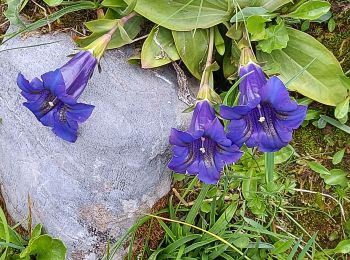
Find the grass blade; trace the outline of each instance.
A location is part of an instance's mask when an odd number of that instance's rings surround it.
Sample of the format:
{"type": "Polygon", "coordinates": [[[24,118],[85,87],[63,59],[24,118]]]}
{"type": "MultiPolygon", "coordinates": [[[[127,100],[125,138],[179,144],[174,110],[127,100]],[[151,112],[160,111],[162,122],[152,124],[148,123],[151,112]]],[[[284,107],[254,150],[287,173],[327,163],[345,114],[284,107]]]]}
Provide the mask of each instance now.
{"type": "MultiPolygon", "coordinates": [[[[196,200],[194,205],[191,208],[185,220],[185,222],[189,224],[193,224],[196,217],[199,211],[203,201],[205,199],[206,195],[210,188],[210,185],[206,184],[204,184],[196,200]]],[[[188,234],[190,227],[188,226],[184,226],[183,228],[184,234],[188,234]]]]}
{"type": "Polygon", "coordinates": [[[350,134],[350,127],[346,125],[340,123],[339,121],[325,115],[320,115],[320,119],[321,118],[328,123],[332,125],[349,134],[350,134]]]}

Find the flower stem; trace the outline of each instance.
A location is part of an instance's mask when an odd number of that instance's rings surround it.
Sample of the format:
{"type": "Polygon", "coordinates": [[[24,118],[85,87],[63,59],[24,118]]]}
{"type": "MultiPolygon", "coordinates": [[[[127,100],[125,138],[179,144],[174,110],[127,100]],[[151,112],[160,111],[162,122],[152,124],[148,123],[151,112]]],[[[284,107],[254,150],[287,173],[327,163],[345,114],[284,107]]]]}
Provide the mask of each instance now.
{"type": "Polygon", "coordinates": [[[274,153],[272,152],[269,152],[265,153],[265,165],[266,183],[269,184],[267,183],[272,183],[274,178],[274,153]]]}
{"type": "Polygon", "coordinates": [[[210,83],[210,79],[212,76],[212,70],[209,68],[211,67],[213,62],[214,42],[214,27],[210,27],[212,28],[209,28],[209,38],[208,51],[206,63],[205,68],[202,75],[199,92],[198,93],[197,98],[202,99],[208,99],[206,100],[214,99],[211,101],[215,101],[216,97],[213,98],[213,94],[215,96],[213,88],[210,83]]]}

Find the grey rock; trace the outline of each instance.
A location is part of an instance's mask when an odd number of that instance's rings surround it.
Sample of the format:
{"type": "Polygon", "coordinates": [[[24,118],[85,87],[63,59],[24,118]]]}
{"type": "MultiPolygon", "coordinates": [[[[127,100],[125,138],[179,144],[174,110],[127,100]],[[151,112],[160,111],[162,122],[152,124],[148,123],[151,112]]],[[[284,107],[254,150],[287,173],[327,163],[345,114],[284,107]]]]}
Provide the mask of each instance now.
{"type": "Polygon", "coordinates": [[[143,70],[136,65],[127,64],[127,57],[133,52],[132,48],[109,51],[101,62],[102,73],[95,72],[79,101],[95,105],[95,110],[89,120],[80,126],[80,136],[75,144],[68,143],[55,136],[50,129],[43,126],[37,121],[32,113],[22,105],[23,99],[16,84],[17,73],[21,72],[29,79],[61,66],[68,61],[67,55],[73,52],[74,45],[67,34],[32,36],[24,40],[16,38],[0,46],[0,50],[16,47],[58,41],[52,44],[33,48],[26,48],[0,52],[0,116],[2,120],[0,127],[0,175],[3,193],[10,215],[17,221],[23,221],[28,214],[27,195],[32,200],[32,215],[34,223],[42,223],[48,233],[60,238],[66,243],[69,251],[69,259],[99,259],[105,248],[106,241],[118,238],[135,220],[142,213],[146,211],[160,198],[170,190],[170,171],[165,167],[170,157],[168,138],[170,127],[185,127],[190,116],[181,113],[187,106],[177,98],[176,76],[173,69],[143,70]]]}

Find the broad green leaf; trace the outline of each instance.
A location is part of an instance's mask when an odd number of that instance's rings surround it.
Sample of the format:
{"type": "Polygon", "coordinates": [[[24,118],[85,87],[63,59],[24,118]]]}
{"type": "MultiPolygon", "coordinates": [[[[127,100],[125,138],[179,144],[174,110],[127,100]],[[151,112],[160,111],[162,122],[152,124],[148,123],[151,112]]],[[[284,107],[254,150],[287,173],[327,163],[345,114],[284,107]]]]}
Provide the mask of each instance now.
{"type": "Polygon", "coordinates": [[[205,202],[202,203],[201,207],[201,211],[205,213],[209,213],[211,209],[211,207],[210,202],[205,201],[205,202]]]}
{"type": "Polygon", "coordinates": [[[224,55],[225,51],[225,43],[217,26],[215,26],[214,34],[214,38],[215,46],[217,51],[221,56],[224,55]]]}
{"type": "Polygon", "coordinates": [[[245,199],[250,199],[252,194],[253,196],[257,191],[257,180],[253,177],[255,177],[254,174],[255,172],[253,168],[252,168],[248,170],[247,174],[247,178],[242,181],[242,193],[245,199]]]}
{"type": "Polygon", "coordinates": [[[289,17],[297,19],[303,19],[314,20],[320,18],[321,16],[326,14],[330,9],[331,5],[326,1],[308,1],[299,6],[296,10],[291,13],[285,15],[289,17]]]}
{"type": "Polygon", "coordinates": [[[330,173],[324,166],[319,163],[315,162],[309,162],[308,165],[312,170],[320,174],[325,175],[330,175],[330,173]]]}
{"type": "Polygon", "coordinates": [[[64,0],[43,0],[47,5],[52,6],[56,6],[60,5],[63,1],[64,0]]]}
{"type": "Polygon", "coordinates": [[[265,39],[266,35],[266,28],[265,30],[266,23],[269,19],[266,18],[262,16],[258,16],[254,15],[249,17],[248,18],[246,22],[247,24],[247,29],[252,35],[251,40],[253,41],[257,41],[265,39]]]}
{"type": "Polygon", "coordinates": [[[271,12],[275,11],[281,7],[289,3],[293,2],[293,0],[238,0],[237,3],[242,9],[244,9],[248,7],[262,7],[268,11],[271,12]]]}
{"type": "MultiPolygon", "coordinates": [[[[291,158],[295,153],[295,152],[294,148],[290,145],[288,145],[276,152],[274,152],[274,164],[277,165],[285,162],[291,158]]],[[[257,163],[260,167],[264,167],[265,165],[265,161],[264,156],[262,156],[257,159],[257,163]]]]}
{"type": "Polygon", "coordinates": [[[232,241],[232,245],[233,243],[236,247],[241,248],[247,248],[248,244],[249,246],[250,241],[249,237],[246,235],[242,235],[240,234],[238,238],[236,240],[232,241]]]}
{"type": "Polygon", "coordinates": [[[295,29],[287,28],[290,39],[286,48],[282,50],[275,50],[270,54],[258,51],[257,55],[260,62],[267,63],[279,62],[280,66],[279,77],[286,83],[301,71],[309,64],[305,71],[291,82],[288,86],[290,90],[298,92],[305,96],[324,104],[334,106],[338,104],[340,100],[344,100],[347,96],[347,92],[340,77],[345,75],[338,61],[330,51],[313,37],[295,29]],[[309,63],[316,58],[315,62],[309,63]]]}
{"type": "MultiPolygon", "coordinates": [[[[182,31],[189,31],[198,28],[208,28],[229,20],[233,11],[233,5],[227,0],[174,0],[170,1],[164,0],[138,0],[135,9],[135,11],[149,20],[166,28],[171,30],[182,31]]],[[[126,0],[129,5],[133,0],[126,0]]]]}
{"type": "Polygon", "coordinates": [[[176,49],[172,35],[171,31],[163,27],[155,26],[151,31],[149,35],[145,41],[142,48],[141,55],[141,60],[142,68],[152,68],[161,66],[167,64],[180,58],[176,49]]]}
{"type": "Polygon", "coordinates": [[[343,187],[348,185],[347,184],[348,182],[347,173],[340,169],[333,169],[329,172],[331,173],[326,175],[321,175],[321,176],[324,180],[326,184],[331,185],[339,185],[343,187]]]}
{"type": "Polygon", "coordinates": [[[287,45],[289,40],[289,37],[288,32],[283,21],[280,21],[277,25],[273,25],[269,27],[265,30],[266,34],[266,35],[263,40],[259,41],[258,47],[264,52],[269,53],[270,53],[274,50],[279,50],[283,49],[288,46],[287,45]]]}
{"type": "Polygon", "coordinates": [[[348,239],[349,240],[344,240],[338,243],[338,245],[332,250],[334,253],[349,254],[350,252],[350,240],[348,239]]]}
{"type": "Polygon", "coordinates": [[[206,60],[207,56],[208,46],[208,34],[207,30],[197,29],[196,31],[184,32],[172,31],[173,36],[175,44],[177,50],[179,55],[186,66],[192,74],[194,76],[198,79],[201,79],[202,73],[205,67],[206,60]]]}
{"type": "Polygon", "coordinates": [[[19,14],[21,10],[28,1],[26,0],[7,0],[6,2],[7,6],[7,10],[5,11],[4,12],[5,17],[9,20],[12,25],[18,25],[21,27],[25,27],[25,26],[19,15],[19,14]]]}
{"type": "Polygon", "coordinates": [[[122,0],[103,0],[101,4],[102,6],[114,8],[123,8],[127,7],[127,4],[122,0]]]}
{"type": "Polygon", "coordinates": [[[240,10],[230,19],[231,23],[241,22],[251,16],[260,16],[264,15],[268,13],[268,10],[260,6],[258,7],[257,5],[256,7],[252,6],[250,7],[246,7],[241,10],[240,10]]]}
{"type": "MultiPolygon", "coordinates": [[[[17,245],[22,246],[25,242],[13,229],[8,226],[9,239],[9,243],[11,243],[17,245]]],[[[3,224],[3,222],[0,222],[0,239],[6,241],[6,237],[7,235],[6,230],[7,232],[6,227],[7,223],[3,224]]]]}
{"type": "Polygon", "coordinates": [[[333,32],[335,30],[336,26],[335,20],[332,18],[330,20],[329,18],[328,24],[328,28],[329,32],[333,32]]]}
{"type": "Polygon", "coordinates": [[[274,244],[274,249],[270,252],[277,255],[278,254],[280,254],[288,250],[289,249],[290,249],[294,242],[294,239],[290,239],[286,241],[279,241],[274,244]]]}
{"type": "MultiPolygon", "coordinates": [[[[113,34],[112,39],[109,44],[107,49],[111,49],[118,48],[127,44],[131,43],[132,39],[133,39],[137,36],[141,29],[140,25],[142,21],[142,17],[138,16],[134,16],[122,27],[124,28],[118,27],[117,31],[113,34]]],[[[98,38],[105,34],[117,23],[117,19],[99,19],[92,21],[86,23],[87,28],[92,31],[91,35],[84,37],[79,37],[75,39],[76,43],[83,48],[98,38]]]]}
{"type": "Polygon", "coordinates": [[[334,165],[339,164],[342,160],[344,156],[345,150],[345,148],[335,153],[333,157],[332,162],[334,165]]]}
{"type": "Polygon", "coordinates": [[[37,260],[65,260],[67,250],[65,246],[61,240],[52,238],[48,235],[42,235],[40,236],[30,240],[28,245],[20,254],[21,258],[24,257],[33,256],[37,260]]]}
{"type": "Polygon", "coordinates": [[[348,114],[349,110],[349,105],[350,97],[348,97],[343,101],[341,102],[336,106],[334,114],[337,119],[339,119],[343,118],[348,114]]]}
{"type": "Polygon", "coordinates": [[[41,224],[37,224],[32,231],[31,238],[32,239],[40,236],[42,232],[42,226],[41,224]]]}

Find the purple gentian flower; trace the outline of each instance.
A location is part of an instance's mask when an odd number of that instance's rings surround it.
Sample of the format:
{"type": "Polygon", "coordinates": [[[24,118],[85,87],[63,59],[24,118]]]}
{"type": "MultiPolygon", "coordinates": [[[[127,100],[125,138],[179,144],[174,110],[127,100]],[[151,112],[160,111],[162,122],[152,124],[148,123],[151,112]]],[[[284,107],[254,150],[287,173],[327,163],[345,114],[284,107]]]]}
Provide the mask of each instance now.
{"type": "Polygon", "coordinates": [[[60,68],[46,73],[41,76],[41,80],[35,77],[30,83],[20,72],[17,79],[17,83],[22,91],[21,95],[28,100],[24,104],[36,117],[44,126],[52,127],[53,132],[58,136],[63,139],[70,142],[75,142],[77,138],[78,123],[86,121],[90,116],[95,106],[82,103],[77,103],[77,100],[84,90],[90,78],[97,63],[97,61],[90,51],[81,51],[73,57],[70,61],[60,68]]]}
{"type": "Polygon", "coordinates": [[[207,100],[197,102],[194,110],[190,127],[187,132],[182,131],[172,128],[169,140],[173,147],[173,157],[168,166],[169,168],[178,173],[185,173],[193,175],[197,174],[198,178],[203,182],[209,184],[216,184],[220,178],[220,174],[225,164],[230,164],[235,162],[241,157],[242,153],[237,146],[227,139],[223,126],[216,116],[213,108],[207,100]]]}
{"type": "Polygon", "coordinates": [[[227,137],[240,147],[244,143],[249,147],[258,147],[261,152],[272,152],[277,151],[288,144],[292,139],[292,131],[301,125],[306,115],[307,107],[298,104],[290,98],[287,88],[280,79],[274,76],[267,80],[261,68],[252,62],[247,65],[240,68],[240,77],[246,76],[240,84],[240,92],[239,105],[234,107],[221,106],[220,113],[223,118],[230,120],[227,137]]]}

